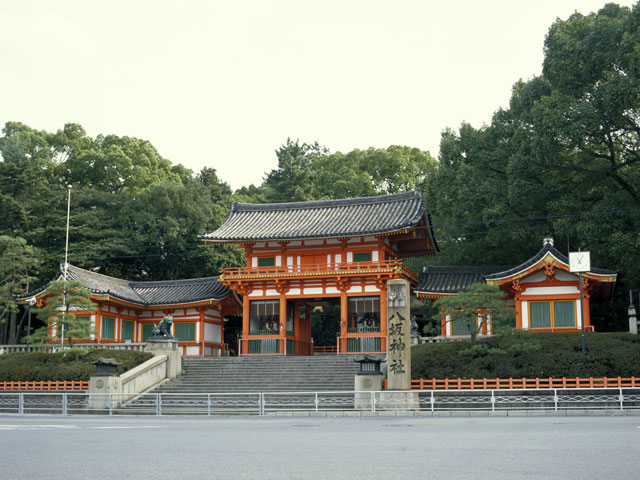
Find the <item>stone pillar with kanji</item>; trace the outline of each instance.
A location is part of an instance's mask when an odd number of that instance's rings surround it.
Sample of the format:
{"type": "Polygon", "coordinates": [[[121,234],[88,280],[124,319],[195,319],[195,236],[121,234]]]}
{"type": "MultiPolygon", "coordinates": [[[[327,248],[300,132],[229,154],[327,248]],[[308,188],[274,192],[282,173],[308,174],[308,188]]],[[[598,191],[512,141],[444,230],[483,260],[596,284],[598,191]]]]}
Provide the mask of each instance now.
{"type": "Polygon", "coordinates": [[[410,335],[411,331],[410,310],[410,292],[409,281],[402,279],[395,279],[387,281],[387,322],[388,328],[387,351],[387,390],[411,390],[411,348],[410,335]]]}

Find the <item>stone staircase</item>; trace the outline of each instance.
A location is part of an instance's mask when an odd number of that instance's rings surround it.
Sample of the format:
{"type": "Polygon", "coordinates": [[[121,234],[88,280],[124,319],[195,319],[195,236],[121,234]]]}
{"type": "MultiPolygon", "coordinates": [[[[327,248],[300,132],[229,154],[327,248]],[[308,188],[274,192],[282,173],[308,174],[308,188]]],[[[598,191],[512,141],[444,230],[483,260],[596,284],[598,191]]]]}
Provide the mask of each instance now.
{"type": "Polygon", "coordinates": [[[329,391],[352,391],[354,387],[354,376],[360,369],[353,356],[317,355],[306,357],[232,357],[210,358],[183,358],[182,363],[183,373],[176,379],[166,383],[155,389],[153,393],[232,393],[255,392],[306,392],[329,391]]]}
{"type": "Polygon", "coordinates": [[[311,409],[316,401],[321,409],[354,409],[354,376],[360,369],[353,356],[339,356],[333,354],[305,357],[239,357],[205,358],[182,358],[182,372],[179,377],[135,398],[118,409],[118,414],[133,415],[165,414],[176,415],[255,415],[262,411],[267,414],[276,410],[311,409]],[[319,394],[313,392],[347,392],[319,394]]]}

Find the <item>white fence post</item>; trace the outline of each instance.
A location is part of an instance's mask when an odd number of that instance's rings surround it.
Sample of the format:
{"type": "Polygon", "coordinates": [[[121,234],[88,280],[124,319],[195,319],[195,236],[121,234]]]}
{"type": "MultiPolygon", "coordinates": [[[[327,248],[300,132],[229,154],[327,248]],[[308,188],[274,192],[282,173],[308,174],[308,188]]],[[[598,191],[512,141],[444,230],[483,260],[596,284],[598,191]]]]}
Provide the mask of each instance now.
{"type": "Polygon", "coordinates": [[[317,414],[319,407],[319,403],[318,392],[315,392],[315,411],[317,414]]]}
{"type": "Polygon", "coordinates": [[[622,388],[620,388],[619,391],[620,409],[621,410],[625,409],[624,408],[624,400],[622,388]]]}
{"type": "Polygon", "coordinates": [[[21,391],[21,393],[19,393],[19,400],[18,405],[19,415],[24,415],[24,395],[21,391]]]}
{"type": "Polygon", "coordinates": [[[435,409],[435,397],[433,389],[430,394],[430,396],[431,412],[433,413],[435,409]]]}
{"type": "Polygon", "coordinates": [[[554,411],[558,411],[558,399],[557,390],[555,389],[553,390],[554,394],[554,411]]]}
{"type": "Polygon", "coordinates": [[[156,396],[156,414],[157,416],[161,416],[162,414],[162,404],[161,406],[162,399],[162,395],[161,393],[157,393],[156,396]]]}
{"type": "Polygon", "coordinates": [[[494,412],[495,412],[495,401],[496,403],[495,395],[495,391],[493,390],[491,390],[491,411],[494,412]]]}
{"type": "Polygon", "coordinates": [[[67,414],[67,393],[62,393],[62,415],[66,416],[67,414]]]}
{"type": "Polygon", "coordinates": [[[211,393],[207,394],[207,408],[208,416],[211,416],[211,393]]]}

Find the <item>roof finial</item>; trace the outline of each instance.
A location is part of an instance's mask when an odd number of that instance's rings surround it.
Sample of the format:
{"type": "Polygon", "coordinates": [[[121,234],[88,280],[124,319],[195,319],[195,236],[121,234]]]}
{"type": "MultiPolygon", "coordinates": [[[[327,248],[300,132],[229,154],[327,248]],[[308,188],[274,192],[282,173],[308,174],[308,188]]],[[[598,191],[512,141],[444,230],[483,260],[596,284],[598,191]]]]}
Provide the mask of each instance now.
{"type": "Polygon", "coordinates": [[[553,247],[554,245],[554,238],[550,236],[547,236],[543,238],[543,247],[549,246],[553,247]]]}

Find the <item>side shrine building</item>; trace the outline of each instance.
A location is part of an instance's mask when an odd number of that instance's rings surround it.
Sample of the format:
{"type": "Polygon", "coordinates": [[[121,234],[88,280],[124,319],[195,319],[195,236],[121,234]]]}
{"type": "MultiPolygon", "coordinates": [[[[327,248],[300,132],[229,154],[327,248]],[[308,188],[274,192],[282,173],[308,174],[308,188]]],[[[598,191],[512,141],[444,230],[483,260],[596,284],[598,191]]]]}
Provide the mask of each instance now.
{"type": "MultiPolygon", "coordinates": [[[[85,316],[91,319],[92,332],[90,342],[98,344],[141,342],[152,336],[153,327],[159,323],[165,315],[171,315],[173,319],[172,333],[176,337],[182,356],[225,356],[224,331],[224,316],[229,315],[240,315],[242,303],[236,294],[220,283],[217,277],[164,281],[129,281],[96,273],[68,264],[67,279],[80,283],[91,292],[91,299],[98,307],[93,311],[77,312],[76,316],[85,316]]],[[[48,297],[47,286],[18,299],[24,303],[31,301],[41,307],[48,297]]],[[[50,337],[56,337],[55,327],[50,333],[50,337]]]]}
{"type": "Polygon", "coordinates": [[[419,276],[401,263],[404,257],[432,255],[438,250],[420,190],[400,194],[350,199],[273,204],[249,204],[235,203],[219,229],[201,237],[206,243],[233,243],[244,249],[246,260],[245,267],[223,269],[219,280],[225,286],[243,296],[242,335],[239,344],[239,355],[311,355],[313,351],[311,332],[311,312],[313,308],[331,305],[339,307],[340,324],[336,345],[338,354],[387,353],[387,280],[406,279],[415,288],[419,276]]]}
{"type": "MultiPolygon", "coordinates": [[[[591,301],[606,302],[611,299],[617,276],[615,271],[596,268],[582,274],[583,299],[580,303],[580,284],[578,274],[569,271],[569,259],[554,247],[553,238],[547,237],[538,253],[520,265],[513,267],[465,267],[425,266],[415,291],[418,297],[434,300],[444,296],[451,296],[477,282],[497,285],[508,294],[508,302],[515,307],[515,328],[520,330],[556,332],[576,332],[582,329],[581,318],[584,319],[585,330],[593,331],[590,312],[591,301]]],[[[469,336],[468,328],[464,322],[456,320],[455,316],[447,315],[441,322],[441,337],[469,336]]],[[[481,335],[492,335],[492,326],[490,318],[485,322],[479,313],[478,326],[481,335]]]]}

